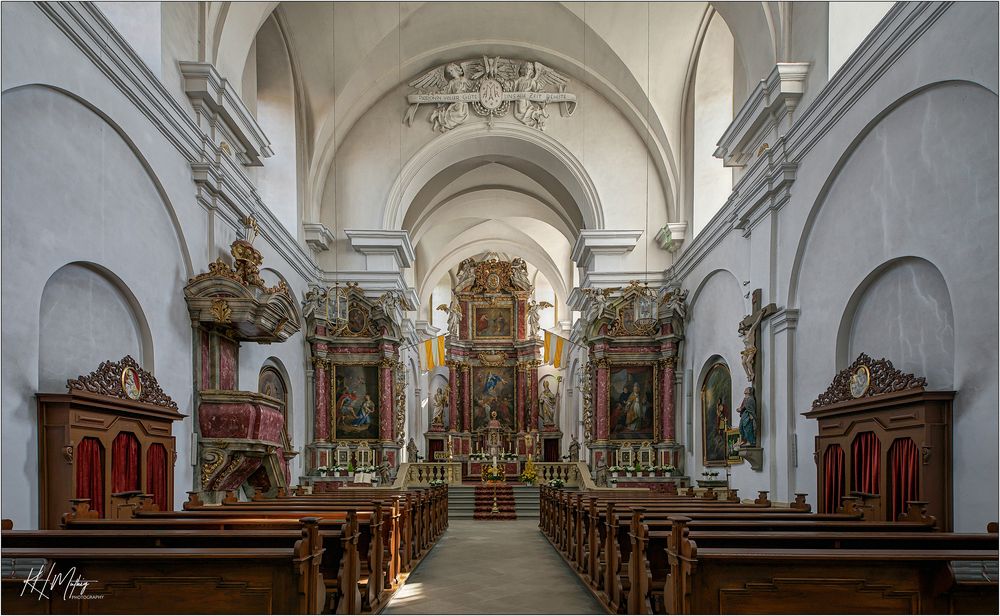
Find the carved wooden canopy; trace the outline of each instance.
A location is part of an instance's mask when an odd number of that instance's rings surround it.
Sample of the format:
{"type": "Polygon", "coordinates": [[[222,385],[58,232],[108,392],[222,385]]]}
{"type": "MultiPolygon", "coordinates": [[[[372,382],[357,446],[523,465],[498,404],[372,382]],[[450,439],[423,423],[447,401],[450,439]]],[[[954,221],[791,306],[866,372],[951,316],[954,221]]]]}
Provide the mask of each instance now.
{"type": "Polygon", "coordinates": [[[474,295],[508,293],[506,294],[530,293],[532,286],[529,281],[526,262],[518,256],[509,261],[501,259],[488,257],[476,262],[474,258],[467,259],[460,264],[454,292],[464,295],[474,295]]]}
{"type": "Polygon", "coordinates": [[[287,286],[283,281],[272,287],[267,287],[260,275],[259,268],[262,262],[262,255],[246,240],[237,240],[230,246],[235,266],[231,267],[221,257],[209,265],[209,271],[193,277],[183,291],[193,321],[228,328],[237,339],[261,342],[282,342],[298,331],[300,318],[297,306],[287,286]]]}
{"type": "Polygon", "coordinates": [[[130,401],[140,402],[165,407],[176,411],[179,407],[168,395],[163,392],[154,376],[141,368],[135,359],[128,355],[117,362],[105,361],[93,373],[66,381],[70,393],[78,390],[130,401]],[[126,392],[125,386],[128,378],[137,378],[141,387],[130,387],[131,395],[126,392]]]}
{"type": "Polygon", "coordinates": [[[890,361],[884,358],[875,360],[863,352],[849,367],[839,372],[827,390],[812,402],[812,409],[846,401],[868,398],[884,394],[910,390],[922,390],[928,385],[925,378],[905,373],[895,368],[890,361]],[[856,383],[857,375],[867,372],[867,376],[861,376],[869,380],[862,390],[860,385],[855,384],[852,393],[852,379],[856,383]]]}
{"type": "Polygon", "coordinates": [[[343,323],[338,323],[335,317],[335,293],[333,288],[312,287],[306,294],[302,304],[309,337],[372,339],[387,337],[398,339],[401,335],[399,326],[394,317],[397,307],[406,310],[412,309],[405,297],[394,291],[387,292],[376,298],[368,297],[363,289],[355,282],[349,282],[341,286],[342,291],[348,297],[347,320],[343,323]],[[317,325],[322,327],[322,335],[317,332],[317,325]]]}

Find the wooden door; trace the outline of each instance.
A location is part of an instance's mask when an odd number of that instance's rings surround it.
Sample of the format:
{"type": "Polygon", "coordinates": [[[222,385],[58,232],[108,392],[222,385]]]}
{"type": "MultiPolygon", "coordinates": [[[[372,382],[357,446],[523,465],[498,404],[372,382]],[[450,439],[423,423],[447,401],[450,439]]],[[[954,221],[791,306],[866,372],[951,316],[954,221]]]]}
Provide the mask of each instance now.
{"type": "Polygon", "coordinates": [[[560,438],[550,438],[548,439],[544,439],[543,452],[543,462],[560,462],[560,438]]]}

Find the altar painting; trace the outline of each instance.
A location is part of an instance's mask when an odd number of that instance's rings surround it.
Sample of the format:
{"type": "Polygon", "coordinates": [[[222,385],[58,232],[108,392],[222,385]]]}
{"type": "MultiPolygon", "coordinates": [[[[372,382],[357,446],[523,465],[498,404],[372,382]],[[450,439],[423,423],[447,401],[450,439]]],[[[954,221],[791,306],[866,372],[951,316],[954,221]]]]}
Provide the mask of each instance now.
{"type": "Polygon", "coordinates": [[[379,439],[379,371],[376,365],[336,365],[335,370],[335,406],[334,437],[342,439],[379,439]]]}
{"type": "Polygon", "coordinates": [[[654,408],[655,401],[653,367],[648,366],[612,366],[610,373],[609,404],[610,416],[610,439],[615,440],[653,440],[654,408]]]}
{"type": "Polygon", "coordinates": [[[509,340],[513,338],[513,328],[514,322],[512,306],[488,306],[474,305],[473,310],[474,339],[502,339],[509,340]]]}
{"type": "Polygon", "coordinates": [[[490,420],[491,412],[496,411],[498,420],[503,427],[509,430],[515,430],[515,366],[473,366],[472,376],[473,429],[485,428],[490,420]]]}
{"type": "Polygon", "coordinates": [[[703,461],[706,466],[725,465],[728,457],[726,431],[731,427],[732,403],[732,388],[730,371],[724,363],[717,363],[710,368],[704,379],[701,391],[703,447],[703,461]]]}

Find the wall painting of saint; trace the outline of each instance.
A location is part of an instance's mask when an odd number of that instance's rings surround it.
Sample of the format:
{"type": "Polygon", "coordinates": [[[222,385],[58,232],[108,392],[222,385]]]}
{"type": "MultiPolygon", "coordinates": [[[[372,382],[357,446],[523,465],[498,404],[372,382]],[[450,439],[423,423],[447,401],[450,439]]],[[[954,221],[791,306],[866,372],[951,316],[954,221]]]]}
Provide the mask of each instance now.
{"type": "Polygon", "coordinates": [[[379,392],[378,367],[374,365],[336,365],[335,370],[334,397],[334,437],[340,439],[377,439],[379,435],[379,392]]]}
{"type": "Polygon", "coordinates": [[[653,366],[612,366],[610,373],[609,404],[610,420],[610,439],[615,440],[645,440],[649,441],[653,440],[654,413],[656,401],[653,366]]]}
{"type": "Polygon", "coordinates": [[[495,367],[479,366],[473,366],[472,375],[473,429],[485,428],[490,419],[491,411],[496,411],[498,420],[503,427],[509,430],[515,430],[515,366],[499,366],[495,367]]]}
{"type": "Polygon", "coordinates": [[[727,450],[726,431],[731,427],[732,403],[732,387],[730,371],[724,363],[717,363],[710,368],[705,376],[701,390],[702,427],[703,443],[703,461],[706,466],[726,466],[727,450]]]}

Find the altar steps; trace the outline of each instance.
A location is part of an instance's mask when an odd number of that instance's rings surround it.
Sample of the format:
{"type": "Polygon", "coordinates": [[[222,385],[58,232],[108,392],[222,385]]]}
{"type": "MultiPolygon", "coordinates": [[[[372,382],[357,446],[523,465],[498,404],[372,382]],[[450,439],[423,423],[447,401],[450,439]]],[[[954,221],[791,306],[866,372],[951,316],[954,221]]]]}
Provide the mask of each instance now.
{"type": "MultiPolygon", "coordinates": [[[[473,519],[475,510],[475,485],[451,485],[449,489],[449,507],[448,511],[449,519],[473,519]]],[[[539,491],[537,487],[518,485],[514,484],[512,488],[517,519],[539,519],[539,491]]]]}

